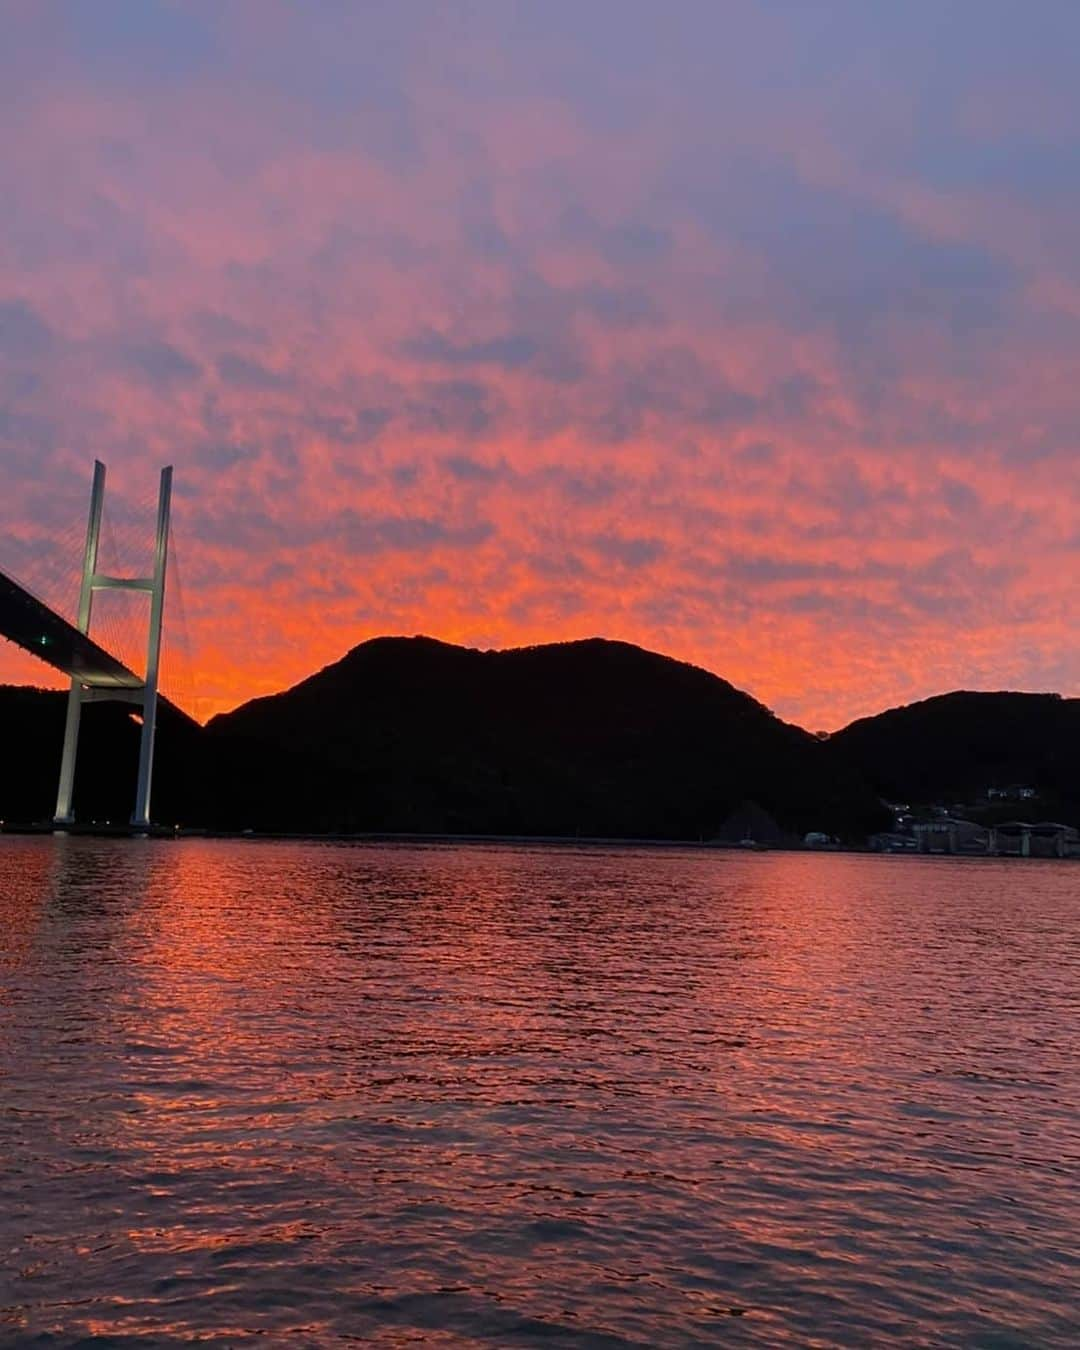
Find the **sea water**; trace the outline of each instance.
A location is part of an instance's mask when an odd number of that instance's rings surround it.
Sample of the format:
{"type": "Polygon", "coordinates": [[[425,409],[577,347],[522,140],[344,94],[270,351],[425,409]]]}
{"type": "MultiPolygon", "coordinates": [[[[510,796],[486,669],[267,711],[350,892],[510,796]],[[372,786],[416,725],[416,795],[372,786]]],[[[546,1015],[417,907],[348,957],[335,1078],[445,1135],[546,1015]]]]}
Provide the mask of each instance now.
{"type": "Polygon", "coordinates": [[[1051,862],[525,846],[417,846],[2,837],[0,841],[0,1342],[13,1345],[176,1344],[523,1346],[870,1345],[1077,1346],[1080,866],[1051,862]]]}

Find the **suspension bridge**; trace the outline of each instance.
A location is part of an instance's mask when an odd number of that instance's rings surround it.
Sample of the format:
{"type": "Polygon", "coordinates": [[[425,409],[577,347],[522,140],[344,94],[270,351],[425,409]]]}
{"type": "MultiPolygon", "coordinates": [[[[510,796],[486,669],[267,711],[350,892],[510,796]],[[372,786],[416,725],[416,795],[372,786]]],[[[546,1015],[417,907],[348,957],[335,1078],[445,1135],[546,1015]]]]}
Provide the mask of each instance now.
{"type": "MultiPolygon", "coordinates": [[[[170,558],[170,528],[173,472],[171,466],[160,470],[153,537],[148,549],[143,535],[133,549],[128,538],[127,562],[137,556],[139,565],[124,567],[114,544],[108,559],[104,544],[113,540],[105,512],[106,467],[95,460],[75,612],[66,618],[59,602],[42,598],[53,586],[32,575],[17,579],[10,571],[0,570],[0,635],[68,677],[70,682],[54,819],[55,826],[72,825],[74,784],[82,708],[86,703],[103,700],[134,703],[142,720],[132,825],[138,829],[150,827],[154,750],[161,680],[162,640],[167,576],[171,594],[175,589],[175,554],[170,558]],[[149,598],[149,616],[129,614],[126,629],[116,616],[99,614],[104,642],[91,635],[96,602],[103,592],[149,598]],[[142,652],[133,651],[132,628],[141,628],[146,643],[142,652]]],[[[145,508],[134,518],[151,516],[145,508]]]]}

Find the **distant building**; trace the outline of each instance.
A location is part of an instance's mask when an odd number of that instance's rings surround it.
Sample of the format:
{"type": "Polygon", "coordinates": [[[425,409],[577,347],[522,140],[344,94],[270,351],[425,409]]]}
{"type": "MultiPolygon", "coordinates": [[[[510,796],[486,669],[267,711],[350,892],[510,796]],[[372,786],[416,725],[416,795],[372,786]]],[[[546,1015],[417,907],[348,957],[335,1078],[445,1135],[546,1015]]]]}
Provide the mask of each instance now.
{"type": "Polygon", "coordinates": [[[1010,821],[998,824],[989,830],[988,852],[1004,856],[1065,857],[1080,856],[1080,832],[1076,828],[1060,822],[1045,821],[1039,822],[1010,821]]]}
{"type": "Polygon", "coordinates": [[[990,833],[986,828],[974,822],[947,815],[943,815],[930,821],[916,823],[913,827],[917,850],[921,853],[984,853],[989,851],[990,833]]]}
{"type": "Polygon", "coordinates": [[[871,846],[886,851],[899,851],[912,848],[923,854],[961,854],[1028,857],[1080,857],[1080,830],[1061,822],[1045,821],[1040,822],[1010,821],[991,826],[984,826],[961,818],[945,816],[928,821],[915,823],[911,835],[890,834],[875,836],[871,846]]]}
{"type": "Polygon", "coordinates": [[[1038,796],[1038,791],[1034,786],[1015,784],[1002,787],[989,787],[986,794],[988,801],[1023,800],[1032,800],[1038,796]]]}
{"type": "Polygon", "coordinates": [[[917,840],[913,834],[900,831],[888,831],[877,833],[871,836],[868,842],[872,851],[889,853],[912,852],[917,848],[917,840]]]}

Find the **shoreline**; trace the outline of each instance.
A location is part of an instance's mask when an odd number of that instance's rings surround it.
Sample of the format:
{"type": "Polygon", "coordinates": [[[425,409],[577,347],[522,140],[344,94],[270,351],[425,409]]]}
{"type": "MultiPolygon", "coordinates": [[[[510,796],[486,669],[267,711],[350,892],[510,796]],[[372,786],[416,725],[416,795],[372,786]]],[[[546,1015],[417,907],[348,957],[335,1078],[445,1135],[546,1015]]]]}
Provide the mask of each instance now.
{"type": "Polygon", "coordinates": [[[273,842],[522,846],[689,850],[706,852],[832,854],[880,857],[1073,862],[1080,862],[1080,853],[1064,856],[1010,852],[887,850],[858,845],[835,844],[808,846],[797,842],[785,843],[732,842],[720,840],[551,835],[502,834],[402,831],[321,832],[293,831],[216,830],[155,825],[144,827],[90,823],[58,826],[50,822],[0,822],[0,836],[73,836],[119,839],[123,838],[180,841],[201,839],[256,843],[273,842]]]}

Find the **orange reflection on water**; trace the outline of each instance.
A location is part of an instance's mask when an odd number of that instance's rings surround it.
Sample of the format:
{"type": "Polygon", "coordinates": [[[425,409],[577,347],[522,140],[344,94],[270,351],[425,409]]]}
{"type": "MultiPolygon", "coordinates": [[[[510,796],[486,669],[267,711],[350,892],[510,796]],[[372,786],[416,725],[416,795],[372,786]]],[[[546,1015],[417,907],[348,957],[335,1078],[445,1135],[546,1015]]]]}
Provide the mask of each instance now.
{"type": "Polygon", "coordinates": [[[311,1344],[336,1339],[618,1337],[641,1343],[708,1343],[730,1319],[777,1344],[806,1345],[826,1322],[847,1343],[916,1335],[929,1317],[951,1341],[1007,1325],[1049,1344],[1070,1313],[1061,1264],[1071,1207],[1051,1182],[1075,1125],[1064,1084],[1071,995],[1062,940],[1075,922],[1069,866],[648,850],[0,839],[0,892],[11,916],[4,940],[17,957],[0,1028],[7,1087],[0,1143],[13,1165],[0,1174],[0,1245],[19,1251],[17,1323],[25,1335],[64,1331],[232,1339],[260,1334],[311,1344]]]}

